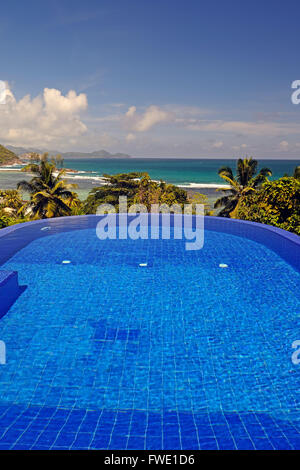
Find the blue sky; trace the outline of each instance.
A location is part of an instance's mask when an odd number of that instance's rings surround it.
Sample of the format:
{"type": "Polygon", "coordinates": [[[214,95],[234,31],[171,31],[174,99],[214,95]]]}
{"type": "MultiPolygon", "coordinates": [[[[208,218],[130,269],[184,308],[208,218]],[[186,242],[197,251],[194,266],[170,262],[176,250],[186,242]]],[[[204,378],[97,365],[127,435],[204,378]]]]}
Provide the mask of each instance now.
{"type": "Polygon", "coordinates": [[[300,78],[299,53],[300,32],[299,23],[300,5],[295,1],[252,1],[140,0],[32,1],[22,2],[13,0],[1,6],[0,27],[1,66],[0,79],[7,83],[6,104],[0,105],[0,142],[14,145],[33,146],[63,150],[92,150],[104,148],[112,152],[121,151],[137,156],[228,157],[247,155],[270,158],[297,158],[300,153],[300,107],[291,103],[291,83],[300,78]]]}

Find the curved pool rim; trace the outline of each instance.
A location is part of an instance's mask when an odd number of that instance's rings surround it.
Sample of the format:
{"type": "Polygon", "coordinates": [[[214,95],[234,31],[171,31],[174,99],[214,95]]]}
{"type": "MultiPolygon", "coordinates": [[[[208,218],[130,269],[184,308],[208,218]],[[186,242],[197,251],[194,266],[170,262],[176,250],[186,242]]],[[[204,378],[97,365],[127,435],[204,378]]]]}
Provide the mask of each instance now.
{"type": "MultiPolygon", "coordinates": [[[[300,271],[300,237],[295,234],[276,227],[259,223],[241,220],[211,216],[204,216],[204,230],[215,231],[237,236],[251,240],[261,244],[272,250],[297,270],[300,271]]],[[[73,230],[92,228],[96,228],[99,221],[106,216],[92,215],[84,215],[82,216],[72,216],[38,220],[14,225],[0,230],[0,266],[21,249],[34,240],[42,237],[73,230]],[[47,226],[52,230],[41,230],[47,226]]],[[[159,225],[163,226],[165,218],[160,213],[159,220],[159,225]]],[[[170,225],[174,227],[174,218],[177,215],[170,214],[170,225]]],[[[136,217],[135,215],[127,215],[128,223],[136,217]]],[[[193,218],[193,226],[195,226],[197,216],[184,216],[193,218]]],[[[151,216],[149,213],[148,220],[148,226],[151,227],[151,216]]],[[[118,213],[116,219],[117,227],[119,225],[118,213]]]]}

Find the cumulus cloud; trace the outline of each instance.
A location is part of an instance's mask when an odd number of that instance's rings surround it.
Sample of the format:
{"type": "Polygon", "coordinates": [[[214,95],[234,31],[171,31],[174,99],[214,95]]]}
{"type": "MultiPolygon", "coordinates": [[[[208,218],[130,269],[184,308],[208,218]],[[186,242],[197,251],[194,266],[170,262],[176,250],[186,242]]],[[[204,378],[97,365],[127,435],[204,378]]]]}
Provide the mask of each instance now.
{"type": "Polygon", "coordinates": [[[55,114],[59,113],[66,114],[71,114],[79,112],[83,109],[87,109],[87,100],[86,95],[82,93],[77,95],[75,91],[71,90],[64,97],[59,90],[46,88],[44,90],[44,96],[45,108],[47,112],[54,112],[55,114]]]}
{"type": "Polygon", "coordinates": [[[47,144],[59,145],[59,144],[83,135],[87,130],[86,125],[80,120],[80,113],[87,109],[87,98],[85,94],[76,94],[76,92],[71,90],[64,96],[60,90],[45,88],[43,94],[33,98],[29,94],[17,101],[11,90],[7,87],[6,94],[6,103],[0,106],[0,140],[6,144],[19,145],[40,146],[44,147],[47,144]]]}
{"type": "Polygon", "coordinates": [[[173,113],[167,111],[162,109],[155,105],[151,105],[146,109],[144,113],[137,113],[137,110],[135,106],[131,106],[128,110],[125,115],[126,123],[128,127],[137,132],[143,132],[147,131],[157,124],[163,122],[171,121],[173,118],[173,113]]]}
{"type": "Polygon", "coordinates": [[[131,106],[126,113],[126,117],[129,118],[133,117],[134,116],[136,112],[136,108],[135,106],[131,106]]]}
{"type": "Polygon", "coordinates": [[[217,111],[203,109],[196,106],[191,107],[173,104],[153,105],[143,108],[115,103],[103,105],[97,112],[94,105],[92,114],[86,113],[88,106],[86,93],[77,93],[72,90],[64,94],[59,89],[45,88],[39,96],[27,95],[17,100],[10,88],[6,85],[5,96],[5,104],[0,104],[0,143],[18,146],[70,150],[81,150],[89,151],[104,147],[114,151],[122,151],[127,145],[129,154],[132,150],[137,154],[154,155],[170,155],[186,153],[199,156],[199,152],[206,156],[232,148],[237,153],[242,154],[245,148],[267,153],[271,146],[274,152],[290,152],[298,149],[300,123],[295,120],[276,121],[271,115],[269,119],[235,120],[234,118],[226,119],[226,114],[216,115],[217,111]],[[155,134],[146,132],[161,125],[165,128],[155,134]]]}

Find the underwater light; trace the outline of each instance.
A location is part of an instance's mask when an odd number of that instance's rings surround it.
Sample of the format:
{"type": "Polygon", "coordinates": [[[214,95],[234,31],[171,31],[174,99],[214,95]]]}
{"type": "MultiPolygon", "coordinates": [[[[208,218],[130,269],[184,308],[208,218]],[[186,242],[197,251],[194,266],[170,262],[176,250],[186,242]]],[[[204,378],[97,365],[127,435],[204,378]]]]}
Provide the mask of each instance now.
{"type": "Polygon", "coordinates": [[[222,268],[228,268],[228,265],[226,264],[221,263],[220,265],[219,263],[219,267],[222,268]]]}

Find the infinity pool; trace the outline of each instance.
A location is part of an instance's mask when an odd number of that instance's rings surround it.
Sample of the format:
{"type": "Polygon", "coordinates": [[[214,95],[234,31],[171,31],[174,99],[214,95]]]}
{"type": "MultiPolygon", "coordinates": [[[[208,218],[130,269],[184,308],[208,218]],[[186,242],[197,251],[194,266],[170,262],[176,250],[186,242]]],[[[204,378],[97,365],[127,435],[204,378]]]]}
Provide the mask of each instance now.
{"type": "Polygon", "coordinates": [[[0,268],[18,272],[20,285],[28,286],[0,322],[0,339],[7,344],[7,364],[0,366],[0,449],[300,449],[300,366],[292,363],[292,342],[300,339],[300,273],[273,251],[261,244],[238,236],[207,230],[203,250],[186,252],[184,240],[98,240],[94,227],[58,233],[51,232],[32,240],[9,258],[0,268]]]}

